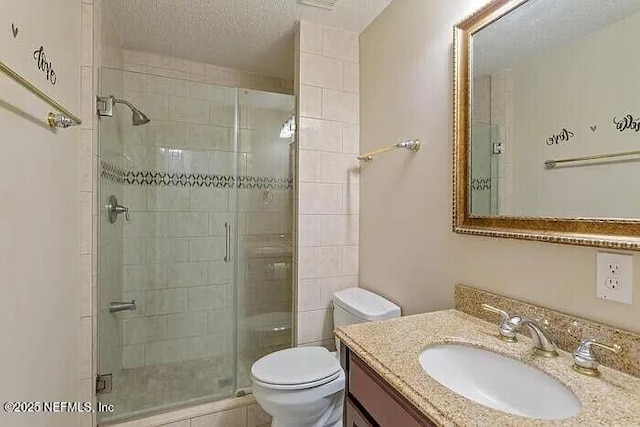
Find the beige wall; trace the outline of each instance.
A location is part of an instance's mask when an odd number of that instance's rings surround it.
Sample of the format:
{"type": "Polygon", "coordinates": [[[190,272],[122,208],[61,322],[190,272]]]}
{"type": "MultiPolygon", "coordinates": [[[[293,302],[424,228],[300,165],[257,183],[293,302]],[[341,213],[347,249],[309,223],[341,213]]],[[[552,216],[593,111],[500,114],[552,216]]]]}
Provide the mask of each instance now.
{"type": "Polygon", "coordinates": [[[453,307],[453,284],[464,283],[636,331],[640,330],[640,271],[636,267],[633,306],[599,300],[595,296],[595,249],[589,248],[457,235],[451,231],[452,205],[452,25],[485,3],[480,0],[403,0],[394,2],[361,34],[361,150],[369,150],[387,145],[401,138],[417,138],[423,141],[423,148],[415,156],[399,152],[381,156],[361,169],[360,285],[377,292],[400,304],[406,314],[453,307]]]}
{"type": "Polygon", "coordinates": [[[506,212],[512,215],[576,216],[637,218],[640,213],[640,198],[635,197],[640,163],[634,162],[597,163],[591,166],[558,167],[550,171],[542,166],[545,160],[635,150],[638,145],[638,134],[631,130],[621,133],[612,122],[615,116],[619,120],[627,114],[636,114],[637,101],[640,96],[640,83],[635,76],[640,65],[640,57],[627,54],[635,49],[635,42],[640,35],[640,14],[635,14],[571,43],[546,51],[513,66],[510,70],[512,87],[493,85],[494,99],[511,95],[513,140],[505,143],[510,152],[511,162],[507,167],[511,170],[511,206],[506,212]],[[547,145],[547,139],[553,134],[558,134],[564,127],[575,134],[569,142],[547,145]],[[588,127],[597,125],[595,133],[588,127]]]}
{"type": "MultiPolygon", "coordinates": [[[[52,131],[43,122],[51,108],[2,75],[0,79],[0,124],[2,135],[3,154],[0,158],[0,196],[4,202],[0,223],[0,271],[0,297],[3,303],[0,319],[4,347],[0,355],[0,401],[90,401],[90,342],[91,336],[90,309],[92,200],[91,159],[91,122],[84,113],[86,104],[81,97],[81,88],[86,85],[91,89],[91,74],[85,74],[84,65],[91,65],[91,55],[80,42],[82,35],[92,35],[82,26],[92,5],[76,0],[66,0],[52,10],[46,2],[13,2],[1,20],[5,29],[5,19],[16,23],[20,31],[14,40],[9,31],[0,36],[1,58],[85,121],[81,128],[52,131]],[[32,43],[43,43],[58,75],[56,86],[51,86],[36,69],[29,54],[32,43]],[[42,10],[49,10],[46,22],[42,20],[42,10]],[[21,55],[14,56],[16,45],[21,55]]],[[[0,424],[16,426],[74,426],[90,422],[90,416],[74,414],[11,414],[1,411],[0,424]]]]}
{"type": "Polygon", "coordinates": [[[302,21],[300,25],[296,45],[296,92],[299,104],[298,132],[297,215],[298,244],[297,249],[297,345],[324,345],[333,349],[332,329],[333,323],[330,301],[334,291],[358,285],[359,181],[359,165],[355,157],[358,150],[359,118],[359,51],[357,34],[302,21]]]}

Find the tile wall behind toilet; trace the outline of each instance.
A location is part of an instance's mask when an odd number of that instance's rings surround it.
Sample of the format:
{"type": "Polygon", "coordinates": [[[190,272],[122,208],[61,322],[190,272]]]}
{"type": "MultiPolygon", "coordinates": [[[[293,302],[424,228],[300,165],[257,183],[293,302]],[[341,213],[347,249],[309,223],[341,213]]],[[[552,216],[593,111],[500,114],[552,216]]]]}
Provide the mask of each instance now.
{"type": "Polygon", "coordinates": [[[298,197],[297,225],[299,230],[297,260],[297,309],[298,313],[297,338],[298,345],[322,345],[334,348],[332,311],[330,305],[333,291],[358,285],[359,199],[359,165],[356,157],[359,150],[359,34],[301,21],[297,36],[296,63],[296,88],[299,106],[298,197]]]}

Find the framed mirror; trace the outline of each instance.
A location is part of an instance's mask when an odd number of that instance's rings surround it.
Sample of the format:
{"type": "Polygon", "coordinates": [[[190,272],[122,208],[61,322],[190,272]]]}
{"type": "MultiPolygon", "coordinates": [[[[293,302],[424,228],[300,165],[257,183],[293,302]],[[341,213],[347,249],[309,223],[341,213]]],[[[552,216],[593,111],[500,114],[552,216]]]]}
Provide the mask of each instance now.
{"type": "Polygon", "coordinates": [[[495,0],[454,26],[454,231],[458,233],[636,250],[640,250],[640,76],[640,54],[637,47],[640,36],[640,0],[495,0]]]}

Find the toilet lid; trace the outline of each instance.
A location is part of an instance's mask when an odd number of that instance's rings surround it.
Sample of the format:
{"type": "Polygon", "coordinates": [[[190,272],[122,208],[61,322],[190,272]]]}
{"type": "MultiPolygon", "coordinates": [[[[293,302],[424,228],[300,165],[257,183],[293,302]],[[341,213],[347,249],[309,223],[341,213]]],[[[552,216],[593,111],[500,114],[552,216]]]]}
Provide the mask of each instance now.
{"type": "Polygon", "coordinates": [[[251,371],[252,377],[262,383],[278,385],[298,385],[310,383],[317,383],[334,376],[340,371],[341,367],[336,357],[323,347],[296,347],[275,352],[263,357],[253,364],[251,371]]]}

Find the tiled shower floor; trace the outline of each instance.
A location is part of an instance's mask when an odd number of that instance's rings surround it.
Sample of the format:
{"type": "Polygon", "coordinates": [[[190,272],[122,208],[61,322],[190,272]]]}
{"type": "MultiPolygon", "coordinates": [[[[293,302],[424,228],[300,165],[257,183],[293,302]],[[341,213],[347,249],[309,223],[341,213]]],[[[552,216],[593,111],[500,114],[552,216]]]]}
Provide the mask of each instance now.
{"type": "MultiPolygon", "coordinates": [[[[112,377],[112,392],[99,395],[99,402],[115,405],[115,412],[102,417],[99,422],[115,421],[169,410],[185,405],[194,404],[196,400],[210,401],[232,396],[235,391],[233,381],[234,365],[232,356],[218,356],[177,363],[143,367],[124,370],[112,377]]],[[[250,386],[250,369],[253,362],[262,356],[285,347],[285,346],[259,350],[242,355],[238,362],[238,382],[237,386],[239,390],[250,386]]]]}

